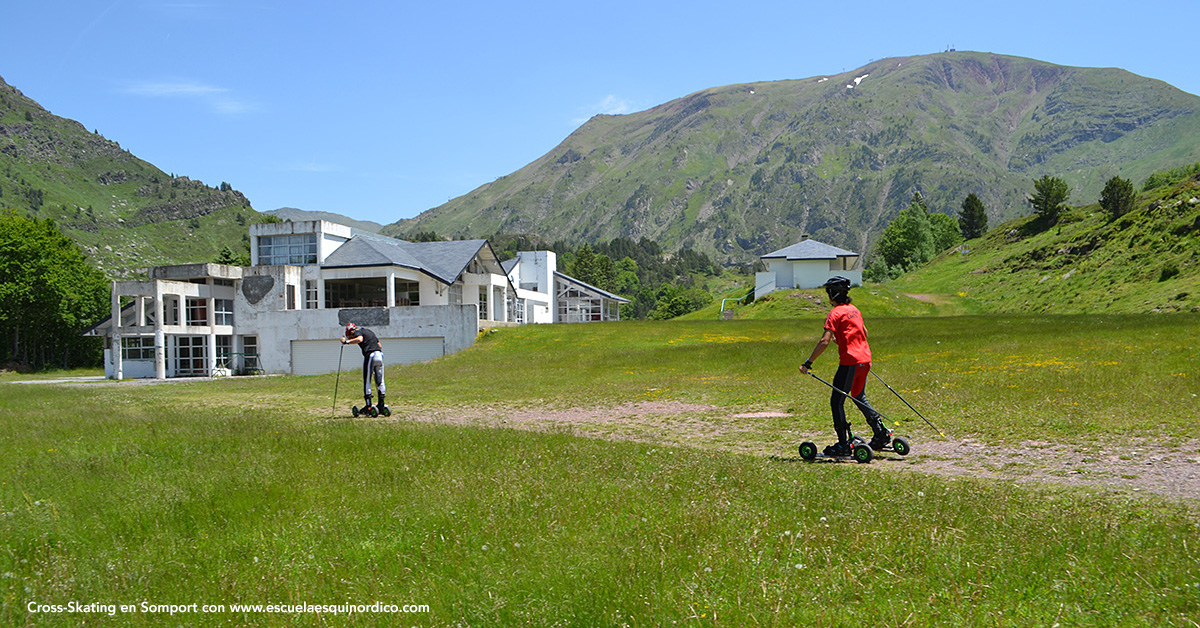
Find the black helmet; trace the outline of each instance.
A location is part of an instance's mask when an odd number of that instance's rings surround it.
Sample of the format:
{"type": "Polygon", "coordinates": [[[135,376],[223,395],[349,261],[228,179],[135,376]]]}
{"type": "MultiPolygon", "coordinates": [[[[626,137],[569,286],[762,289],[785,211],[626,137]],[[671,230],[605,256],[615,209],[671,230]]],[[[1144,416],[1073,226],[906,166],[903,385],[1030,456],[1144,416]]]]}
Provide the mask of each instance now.
{"type": "Polygon", "coordinates": [[[834,276],[827,281],[823,286],[828,296],[832,299],[837,295],[845,295],[851,287],[851,283],[849,279],[841,276],[834,276]]]}

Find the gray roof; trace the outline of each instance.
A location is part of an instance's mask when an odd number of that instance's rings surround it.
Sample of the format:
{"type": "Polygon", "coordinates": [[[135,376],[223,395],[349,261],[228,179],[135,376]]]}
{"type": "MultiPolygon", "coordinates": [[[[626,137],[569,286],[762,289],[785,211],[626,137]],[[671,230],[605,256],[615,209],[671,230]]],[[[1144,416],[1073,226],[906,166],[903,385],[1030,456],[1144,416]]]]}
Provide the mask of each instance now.
{"type": "Polygon", "coordinates": [[[572,283],[589,291],[600,295],[604,298],[615,300],[622,303],[629,303],[630,300],[615,294],[609,292],[559,272],[555,270],[554,276],[559,279],[572,283]]]}
{"type": "Polygon", "coordinates": [[[857,253],[813,240],[803,240],[803,241],[762,256],[762,259],[770,259],[783,258],[789,260],[829,260],[847,256],[858,256],[857,253]]]}
{"type": "Polygon", "coordinates": [[[321,267],[329,268],[385,266],[393,265],[420,271],[446,284],[452,284],[459,278],[473,259],[486,247],[491,250],[487,240],[471,240],[415,243],[389,238],[356,235],[328,256],[321,267]]]}

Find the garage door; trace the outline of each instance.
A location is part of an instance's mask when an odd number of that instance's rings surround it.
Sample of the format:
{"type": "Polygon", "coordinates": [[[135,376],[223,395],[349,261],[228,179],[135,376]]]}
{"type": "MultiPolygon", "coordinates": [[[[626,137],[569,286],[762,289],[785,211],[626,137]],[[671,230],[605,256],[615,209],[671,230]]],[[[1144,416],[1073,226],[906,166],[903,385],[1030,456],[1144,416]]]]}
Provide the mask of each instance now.
{"type": "MultiPolygon", "coordinates": [[[[341,346],[339,339],[329,340],[292,340],[292,373],[298,375],[310,375],[330,373],[337,371],[341,346]]],[[[441,336],[429,338],[381,338],[386,366],[428,361],[444,355],[444,340],[441,336]]],[[[342,372],[351,370],[360,371],[362,364],[362,352],[356,345],[345,346],[342,356],[342,372]]]]}

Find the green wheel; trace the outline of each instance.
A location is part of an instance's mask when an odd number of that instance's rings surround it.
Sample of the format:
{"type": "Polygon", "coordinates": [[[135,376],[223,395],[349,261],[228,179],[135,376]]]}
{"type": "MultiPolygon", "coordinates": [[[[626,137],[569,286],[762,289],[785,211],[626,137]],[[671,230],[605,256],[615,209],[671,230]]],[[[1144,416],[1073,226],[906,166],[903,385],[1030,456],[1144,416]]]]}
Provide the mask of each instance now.
{"type": "Polygon", "coordinates": [[[906,456],[912,451],[910,445],[906,439],[902,437],[894,437],[892,443],[893,450],[897,455],[906,456]]]}
{"type": "Polygon", "coordinates": [[[855,445],[852,451],[852,455],[855,461],[859,463],[868,463],[872,460],[873,454],[869,446],[865,445],[855,445]]]}
{"type": "Polygon", "coordinates": [[[817,445],[810,441],[804,441],[799,447],[799,454],[801,458],[807,461],[815,460],[818,452],[817,445]]]}
{"type": "Polygon", "coordinates": [[[359,416],[360,412],[358,407],[353,405],[352,410],[352,415],[355,419],[359,416]]]}
{"type": "Polygon", "coordinates": [[[378,410],[375,406],[371,406],[369,412],[370,417],[374,418],[378,416],[378,410]]]}

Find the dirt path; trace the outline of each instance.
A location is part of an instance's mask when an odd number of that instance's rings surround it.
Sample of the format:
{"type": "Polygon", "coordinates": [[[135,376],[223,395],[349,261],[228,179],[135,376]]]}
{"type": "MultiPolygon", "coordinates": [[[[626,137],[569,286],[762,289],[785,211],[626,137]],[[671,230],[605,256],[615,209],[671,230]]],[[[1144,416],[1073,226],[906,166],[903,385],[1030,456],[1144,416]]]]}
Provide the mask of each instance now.
{"type": "MultiPolygon", "coordinates": [[[[967,476],[1019,482],[1043,482],[1090,487],[1126,494],[1154,494],[1190,502],[1200,502],[1200,438],[1166,449],[1145,439],[1107,443],[1097,441],[1072,445],[1032,441],[1017,445],[991,446],[969,439],[913,438],[914,453],[905,459],[886,453],[868,468],[893,472],[920,472],[948,476],[967,476]]],[[[809,424],[783,413],[761,412],[734,414],[714,406],[673,402],[639,402],[610,407],[533,410],[522,408],[497,407],[422,410],[394,415],[391,420],[497,427],[543,431],[565,431],[589,437],[695,447],[754,454],[786,460],[800,460],[795,446],[807,439],[823,444],[831,438],[828,431],[795,431],[796,423],[809,424]]]]}

